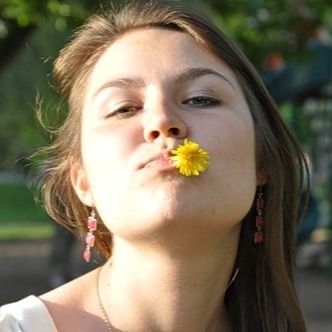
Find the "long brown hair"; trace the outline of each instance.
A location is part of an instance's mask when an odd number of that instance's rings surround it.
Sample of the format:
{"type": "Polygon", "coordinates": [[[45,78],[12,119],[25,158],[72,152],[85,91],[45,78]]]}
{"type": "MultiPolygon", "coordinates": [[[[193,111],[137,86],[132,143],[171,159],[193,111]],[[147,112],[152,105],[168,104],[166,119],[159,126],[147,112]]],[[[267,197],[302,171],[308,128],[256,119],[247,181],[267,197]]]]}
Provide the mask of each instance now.
{"type": "MultiPolygon", "coordinates": [[[[225,299],[235,331],[248,332],[304,332],[305,327],[295,290],[293,278],[296,222],[299,198],[302,191],[303,178],[306,172],[306,160],[296,140],[282,120],[275,105],[254,68],[234,43],[206,19],[174,2],[150,1],[144,3],[129,5],[93,16],[76,32],[73,39],[59,54],[54,67],[54,77],[60,93],[68,102],[68,113],[64,122],[55,133],[55,141],[41,152],[47,156],[40,180],[40,186],[45,206],[49,214],[56,220],[81,236],[86,232],[85,221],[90,210],[80,202],[73,189],[69,177],[71,160],[80,160],[80,130],[82,103],[89,74],[100,57],[113,41],[128,31],[141,28],[158,27],[180,31],[189,35],[198,43],[227,63],[235,73],[241,85],[255,123],[257,169],[264,170],[267,180],[264,191],[265,242],[259,245],[254,245],[253,236],[255,229],[255,203],[243,221],[236,263],[240,271],[239,275],[227,291],[225,299]]],[[[107,258],[111,256],[112,236],[100,219],[96,234],[96,248],[107,258]]]]}

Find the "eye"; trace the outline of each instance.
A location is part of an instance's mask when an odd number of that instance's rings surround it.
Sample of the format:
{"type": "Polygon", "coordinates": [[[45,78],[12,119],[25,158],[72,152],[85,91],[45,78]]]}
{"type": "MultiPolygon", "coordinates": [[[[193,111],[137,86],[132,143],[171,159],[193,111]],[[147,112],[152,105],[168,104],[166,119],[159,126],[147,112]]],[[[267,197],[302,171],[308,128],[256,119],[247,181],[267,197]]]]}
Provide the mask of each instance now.
{"type": "Polygon", "coordinates": [[[220,103],[220,101],[215,98],[207,96],[195,96],[184,101],[183,104],[186,104],[201,107],[205,107],[219,105],[220,103]]]}
{"type": "Polygon", "coordinates": [[[112,117],[121,119],[124,118],[128,118],[134,116],[141,108],[141,107],[129,105],[125,105],[117,108],[116,109],[111,111],[106,114],[106,118],[108,118],[112,117]]]}

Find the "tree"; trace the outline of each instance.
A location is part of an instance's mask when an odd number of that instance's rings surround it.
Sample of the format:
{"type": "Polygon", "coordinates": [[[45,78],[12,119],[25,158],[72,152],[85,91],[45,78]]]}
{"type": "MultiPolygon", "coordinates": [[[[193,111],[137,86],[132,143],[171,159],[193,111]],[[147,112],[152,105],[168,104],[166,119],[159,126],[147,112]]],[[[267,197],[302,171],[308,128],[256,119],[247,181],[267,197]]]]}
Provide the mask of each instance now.
{"type": "Polygon", "coordinates": [[[304,60],[310,56],[307,51],[306,47],[308,40],[310,40],[316,32],[318,28],[324,26],[330,30],[332,27],[332,8],[330,0],[239,0],[235,1],[229,0],[222,1],[218,0],[195,0],[195,6],[201,8],[209,16],[233,38],[237,41],[253,63],[260,69],[264,64],[267,57],[271,52],[281,54],[286,60],[295,58],[304,60]]]}
{"type": "Polygon", "coordinates": [[[0,3],[0,74],[9,65],[12,60],[19,52],[26,41],[30,38],[32,33],[39,27],[47,23],[51,22],[57,30],[64,31],[67,27],[79,25],[86,16],[88,12],[94,6],[94,2],[86,0],[76,1],[46,0],[2,0],[0,3]]]}
{"type": "MultiPolygon", "coordinates": [[[[236,0],[181,0],[184,2],[203,11],[230,34],[243,48],[257,66],[261,66],[264,62],[268,53],[272,51],[281,53],[287,57],[299,57],[304,52],[306,43],[313,35],[316,29],[323,25],[332,27],[332,7],[329,0],[236,0]]],[[[52,22],[58,30],[63,30],[69,27],[74,27],[81,23],[88,13],[97,8],[99,1],[83,0],[2,0],[0,4],[0,74],[3,69],[15,55],[33,31],[47,22],[52,22]]],[[[109,1],[100,1],[105,3],[109,1]]]]}
{"type": "Polygon", "coordinates": [[[1,0],[0,5],[0,132],[0,147],[1,161],[0,168],[13,168],[17,161],[29,155],[34,148],[45,142],[45,137],[36,122],[34,114],[34,102],[37,92],[44,96],[46,105],[53,97],[48,78],[52,66],[46,60],[53,57],[64,43],[70,30],[78,26],[97,2],[86,0],[77,1],[45,0],[1,0]]]}

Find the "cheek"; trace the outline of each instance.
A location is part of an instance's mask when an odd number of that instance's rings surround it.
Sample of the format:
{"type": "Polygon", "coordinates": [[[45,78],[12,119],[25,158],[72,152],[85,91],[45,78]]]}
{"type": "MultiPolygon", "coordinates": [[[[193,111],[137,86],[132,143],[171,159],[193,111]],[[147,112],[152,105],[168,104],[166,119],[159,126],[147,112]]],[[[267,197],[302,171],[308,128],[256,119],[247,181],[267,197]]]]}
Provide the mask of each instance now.
{"type": "Polygon", "coordinates": [[[128,158],[129,154],[133,151],[139,140],[142,135],[140,132],[139,128],[132,126],[128,127],[120,126],[115,127],[105,124],[103,125],[99,125],[95,128],[83,130],[82,137],[82,150],[83,156],[85,155],[87,160],[91,160],[92,164],[95,162],[90,159],[98,160],[103,163],[110,163],[115,166],[118,162],[122,162],[122,160],[128,158]]]}
{"type": "Polygon", "coordinates": [[[213,140],[215,141],[215,149],[218,159],[223,160],[237,168],[245,170],[245,166],[255,170],[255,139],[253,122],[249,114],[242,115],[227,113],[222,120],[217,122],[219,124],[217,127],[210,131],[215,133],[213,140]]]}
{"type": "Polygon", "coordinates": [[[234,128],[235,134],[232,136],[230,132],[228,136],[232,138],[229,143],[229,159],[233,169],[234,174],[245,183],[252,185],[252,181],[256,182],[256,170],[255,143],[254,130],[252,122],[246,121],[248,122],[239,121],[239,125],[234,128]]]}
{"type": "Polygon", "coordinates": [[[95,190],[99,190],[98,187],[103,188],[106,186],[116,186],[123,178],[121,174],[125,175],[126,170],[130,162],[130,157],[133,153],[139,141],[140,134],[138,130],[124,130],[108,128],[106,127],[99,127],[94,130],[85,132],[83,130],[82,141],[82,151],[83,161],[91,187],[95,190]]]}
{"type": "Polygon", "coordinates": [[[216,178],[214,190],[218,191],[226,198],[230,205],[234,204],[238,206],[239,212],[241,209],[245,212],[250,209],[256,190],[256,172],[255,149],[255,143],[254,130],[252,121],[244,120],[240,117],[230,117],[227,122],[226,119],[219,128],[219,132],[215,136],[215,147],[212,156],[215,160],[211,159],[211,168],[214,178],[216,178]]]}

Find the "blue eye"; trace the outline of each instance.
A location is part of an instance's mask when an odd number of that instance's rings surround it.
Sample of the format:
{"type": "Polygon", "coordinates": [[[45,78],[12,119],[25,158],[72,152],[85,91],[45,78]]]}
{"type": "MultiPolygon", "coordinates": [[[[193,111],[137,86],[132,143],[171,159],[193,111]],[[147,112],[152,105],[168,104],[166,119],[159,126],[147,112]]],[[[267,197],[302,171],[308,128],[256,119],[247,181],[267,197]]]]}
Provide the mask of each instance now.
{"type": "Polygon", "coordinates": [[[187,104],[195,106],[203,106],[201,107],[208,106],[212,106],[219,105],[220,103],[220,101],[214,98],[205,96],[195,96],[197,97],[190,98],[184,101],[183,104],[187,104]]]}

